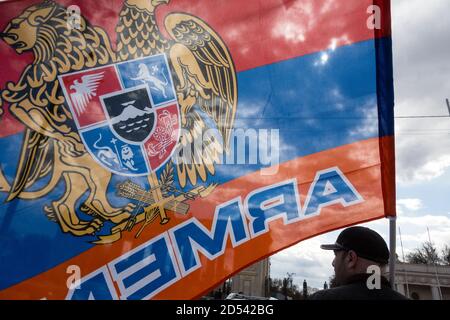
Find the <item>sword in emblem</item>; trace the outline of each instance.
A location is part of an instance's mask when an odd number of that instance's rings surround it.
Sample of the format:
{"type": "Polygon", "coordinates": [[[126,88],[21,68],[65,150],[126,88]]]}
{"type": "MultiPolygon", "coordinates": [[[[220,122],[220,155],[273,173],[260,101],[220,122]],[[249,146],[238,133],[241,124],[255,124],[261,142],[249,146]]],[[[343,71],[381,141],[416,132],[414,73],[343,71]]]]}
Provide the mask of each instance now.
{"type": "MultiPolygon", "coordinates": [[[[124,230],[131,232],[135,225],[143,223],[134,237],[137,238],[141,235],[145,228],[155,221],[159,216],[161,225],[167,224],[170,220],[166,211],[168,210],[178,214],[187,214],[190,206],[185,201],[192,200],[198,197],[207,197],[214,189],[218,185],[214,183],[207,186],[200,186],[186,192],[177,189],[169,184],[160,184],[158,178],[154,172],[147,177],[150,184],[150,189],[146,190],[137,184],[129,180],[117,185],[117,192],[118,196],[137,201],[146,205],[141,212],[134,215],[127,220],[115,226],[111,230],[111,234],[104,236],[98,236],[99,240],[92,243],[97,244],[105,244],[112,243],[121,239],[121,235],[124,230]],[[173,194],[169,196],[163,196],[163,191],[165,193],[172,192],[173,194]]],[[[143,206],[139,205],[137,210],[143,206]]]]}
{"type": "Polygon", "coordinates": [[[114,147],[117,157],[118,158],[121,169],[123,169],[124,168],[121,157],[118,151],[118,149],[116,145],[117,139],[113,138],[112,137],[111,142],[114,146],[114,147]]]}
{"type": "Polygon", "coordinates": [[[136,224],[143,223],[135,236],[136,239],[141,235],[145,228],[152,223],[159,217],[161,226],[171,221],[167,215],[166,210],[172,211],[178,214],[187,214],[190,206],[185,201],[194,199],[197,197],[207,197],[215,188],[218,184],[212,184],[206,187],[202,186],[196,188],[188,192],[182,192],[177,189],[179,196],[172,195],[168,197],[163,197],[161,190],[168,186],[156,184],[152,181],[153,187],[146,191],[138,185],[128,180],[118,185],[118,195],[130,199],[139,201],[148,205],[142,209],[143,211],[111,229],[111,235],[105,236],[99,236],[100,240],[94,243],[99,244],[104,244],[114,242],[121,238],[121,232],[125,230],[131,232],[136,224]]]}

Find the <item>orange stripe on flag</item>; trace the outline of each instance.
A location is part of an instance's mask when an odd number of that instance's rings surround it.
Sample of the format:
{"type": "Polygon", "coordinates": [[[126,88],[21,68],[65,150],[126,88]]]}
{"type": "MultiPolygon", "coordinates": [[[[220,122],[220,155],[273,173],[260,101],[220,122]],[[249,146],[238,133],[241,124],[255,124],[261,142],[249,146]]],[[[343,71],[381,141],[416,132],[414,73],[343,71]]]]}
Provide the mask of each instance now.
{"type": "MultiPolygon", "coordinates": [[[[306,197],[317,172],[333,167],[338,167],[365,201],[344,208],[341,204],[335,204],[322,208],[318,215],[285,225],[282,218],[269,222],[269,232],[257,236],[233,248],[228,238],[225,252],[210,262],[200,253],[200,260],[202,267],[184,277],[155,296],[154,299],[189,299],[197,297],[199,292],[205,293],[232,274],[236,273],[254,262],[301,241],[326,232],[354,224],[385,217],[385,208],[390,206],[384,203],[379,152],[379,138],[374,138],[303,157],[281,164],[276,175],[263,176],[256,172],[221,185],[206,199],[199,199],[190,203],[190,213],[185,216],[172,214],[170,227],[174,227],[190,219],[194,216],[210,231],[212,226],[212,220],[217,205],[240,196],[243,200],[248,194],[256,189],[291,179],[296,179],[302,207],[304,206],[306,197]]],[[[42,274],[0,292],[0,299],[64,299],[68,291],[66,284],[68,276],[66,270],[69,265],[79,265],[83,276],[87,275],[156,236],[168,231],[167,225],[163,226],[155,223],[152,228],[146,229],[138,239],[134,239],[134,233],[124,233],[122,240],[109,245],[97,246],[62,264],[42,274]]],[[[382,138],[384,144],[391,144],[393,137],[382,138]]]]}

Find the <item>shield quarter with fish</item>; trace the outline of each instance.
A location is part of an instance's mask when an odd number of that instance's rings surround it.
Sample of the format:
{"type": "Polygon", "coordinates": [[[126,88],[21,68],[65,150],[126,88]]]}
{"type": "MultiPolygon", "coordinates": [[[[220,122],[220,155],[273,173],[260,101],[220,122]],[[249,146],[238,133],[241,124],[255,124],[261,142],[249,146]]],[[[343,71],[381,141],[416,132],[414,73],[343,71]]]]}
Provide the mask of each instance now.
{"type": "Polygon", "coordinates": [[[133,176],[146,175],[155,171],[168,161],[173,153],[180,135],[180,109],[178,104],[168,63],[165,53],[115,64],[68,74],[59,77],[65,96],[75,120],[79,132],[87,149],[96,161],[112,172],[120,175],[133,176]]]}

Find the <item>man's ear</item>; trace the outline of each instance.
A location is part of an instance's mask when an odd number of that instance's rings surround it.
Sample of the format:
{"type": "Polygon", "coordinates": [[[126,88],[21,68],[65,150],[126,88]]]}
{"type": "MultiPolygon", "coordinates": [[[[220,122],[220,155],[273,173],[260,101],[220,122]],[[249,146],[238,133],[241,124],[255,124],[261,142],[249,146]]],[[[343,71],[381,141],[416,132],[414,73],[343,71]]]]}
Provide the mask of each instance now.
{"type": "Polygon", "coordinates": [[[351,250],[347,252],[346,261],[349,268],[355,268],[357,263],[358,257],[355,251],[351,250]]]}

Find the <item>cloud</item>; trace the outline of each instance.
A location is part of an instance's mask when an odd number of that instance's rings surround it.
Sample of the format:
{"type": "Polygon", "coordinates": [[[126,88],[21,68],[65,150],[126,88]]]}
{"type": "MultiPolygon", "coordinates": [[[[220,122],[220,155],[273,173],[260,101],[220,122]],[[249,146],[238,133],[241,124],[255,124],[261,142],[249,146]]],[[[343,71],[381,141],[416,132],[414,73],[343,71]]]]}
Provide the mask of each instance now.
{"type": "MultiPolygon", "coordinates": [[[[402,236],[402,240],[405,253],[406,254],[421,246],[421,244],[429,240],[428,231],[429,229],[431,241],[440,249],[444,247],[444,245],[450,245],[450,217],[448,216],[424,215],[426,216],[414,217],[399,217],[397,223],[400,228],[402,236]]],[[[397,252],[400,256],[401,251],[400,242],[397,238],[397,252]]]]}
{"type": "Polygon", "coordinates": [[[409,210],[416,211],[422,208],[423,206],[422,200],[421,199],[413,198],[408,198],[404,199],[398,199],[397,202],[398,207],[403,207],[409,210]]]}
{"type": "Polygon", "coordinates": [[[294,273],[293,278],[293,282],[301,289],[303,280],[307,280],[309,286],[318,288],[322,288],[325,281],[329,282],[329,278],[333,272],[331,264],[334,257],[333,253],[328,251],[326,252],[319,248],[321,243],[332,243],[336,240],[329,234],[304,241],[297,245],[287,249],[271,257],[271,277],[283,279],[289,273],[294,273]]]}
{"type": "MultiPolygon", "coordinates": [[[[285,278],[287,273],[295,273],[293,277],[295,284],[301,287],[303,280],[306,279],[309,286],[317,288],[323,288],[323,282],[329,281],[329,277],[333,275],[334,271],[331,264],[334,257],[333,252],[327,251],[320,249],[320,244],[329,243],[334,243],[342,229],[341,229],[302,242],[294,246],[282,251],[271,257],[271,278],[285,278]]],[[[427,215],[416,217],[408,217],[398,216],[397,223],[396,253],[402,260],[402,248],[401,243],[403,243],[403,252],[405,256],[426,241],[428,241],[428,227],[431,239],[435,244],[439,251],[446,245],[450,245],[450,214],[441,216],[431,215],[427,215]],[[397,229],[400,228],[402,237],[400,242],[400,234],[397,229]]],[[[361,225],[372,229],[378,232],[385,240],[389,245],[389,222],[386,218],[362,224],[361,225]]],[[[407,203],[410,204],[414,203],[414,201],[407,203]]]]}
{"type": "Polygon", "coordinates": [[[414,173],[415,180],[431,180],[444,174],[446,169],[450,167],[450,153],[439,157],[438,159],[429,161],[427,162],[420,168],[414,173]]]}
{"type": "Polygon", "coordinates": [[[313,17],[313,5],[308,2],[296,2],[289,9],[285,9],[286,12],[283,12],[283,19],[278,19],[272,30],[273,35],[278,38],[283,38],[287,41],[294,43],[304,42],[306,38],[316,24],[316,21],[313,17]],[[299,26],[297,22],[301,16],[304,21],[308,21],[308,24],[305,26],[299,26]]]}
{"type": "MultiPolygon", "coordinates": [[[[450,44],[447,40],[450,36],[450,20],[442,18],[448,10],[448,0],[436,0],[425,3],[421,0],[397,0],[392,2],[394,73],[396,107],[395,112],[396,116],[427,115],[448,115],[445,99],[450,93],[450,67],[449,58],[450,44]]],[[[396,149],[397,177],[400,187],[434,179],[444,174],[450,167],[450,118],[419,118],[417,119],[396,119],[396,149]]],[[[287,272],[294,272],[294,283],[301,287],[304,278],[311,287],[322,288],[323,284],[334,272],[331,264],[334,254],[320,249],[320,243],[333,243],[340,231],[335,231],[302,242],[271,257],[271,277],[284,278],[287,272]]],[[[397,240],[396,253],[402,258],[402,251],[406,255],[429,239],[427,226],[432,240],[439,249],[450,244],[450,212],[443,214],[412,216],[407,213],[421,211],[423,204],[422,199],[412,198],[398,199],[397,240]],[[400,243],[399,230],[402,236],[400,243]]],[[[389,239],[389,223],[387,218],[363,224],[374,229],[382,235],[385,240],[389,239]]],[[[330,49],[334,48],[331,42],[330,49]]]]}
{"type": "Polygon", "coordinates": [[[364,120],[362,121],[361,125],[349,132],[350,136],[357,136],[370,137],[377,133],[378,133],[378,123],[374,119],[378,118],[377,109],[373,107],[376,103],[373,99],[369,99],[361,108],[358,112],[364,120]]]}
{"type": "MultiPolygon", "coordinates": [[[[450,37],[450,19],[436,19],[448,10],[448,0],[435,0],[425,4],[420,0],[399,0],[392,3],[394,74],[394,78],[396,102],[395,116],[426,115],[448,115],[445,99],[450,93],[450,66],[448,62],[449,42],[445,40],[450,37]]],[[[418,119],[396,119],[397,180],[402,184],[415,183],[432,179],[442,175],[450,166],[450,118],[420,118],[418,119]]]]}

